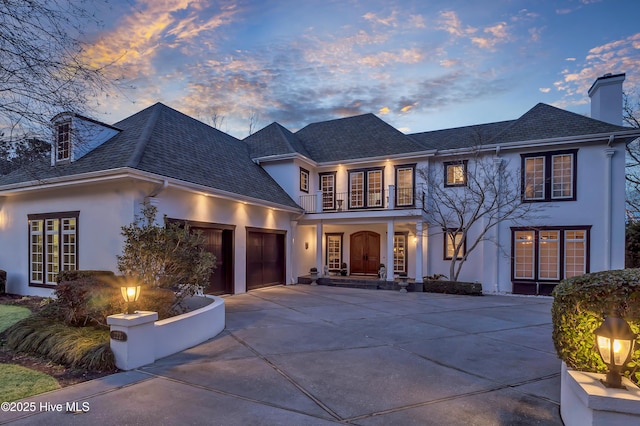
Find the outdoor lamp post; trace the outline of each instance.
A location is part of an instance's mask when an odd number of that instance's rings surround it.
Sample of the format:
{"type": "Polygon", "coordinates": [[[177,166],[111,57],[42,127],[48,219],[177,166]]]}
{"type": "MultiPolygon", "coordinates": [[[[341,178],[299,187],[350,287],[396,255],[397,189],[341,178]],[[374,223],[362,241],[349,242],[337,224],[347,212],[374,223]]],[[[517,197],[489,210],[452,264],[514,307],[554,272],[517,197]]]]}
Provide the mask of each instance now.
{"type": "Polygon", "coordinates": [[[600,356],[609,369],[605,379],[601,382],[608,388],[625,388],[622,384],[621,374],[624,367],[631,357],[636,337],[629,325],[624,319],[617,317],[606,317],[604,321],[595,331],[596,341],[596,345],[600,356]]]}
{"type": "Polygon", "coordinates": [[[121,287],[121,291],[123,298],[127,304],[127,314],[132,314],[130,307],[131,307],[131,303],[135,302],[139,299],[141,288],[141,286],[125,286],[121,287]]]}

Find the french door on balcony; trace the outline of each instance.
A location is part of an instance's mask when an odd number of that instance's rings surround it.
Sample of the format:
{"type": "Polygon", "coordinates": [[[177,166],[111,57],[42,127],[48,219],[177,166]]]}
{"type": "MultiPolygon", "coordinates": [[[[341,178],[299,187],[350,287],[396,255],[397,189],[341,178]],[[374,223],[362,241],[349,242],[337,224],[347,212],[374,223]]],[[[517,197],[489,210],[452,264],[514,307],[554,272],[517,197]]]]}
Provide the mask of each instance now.
{"type": "Polygon", "coordinates": [[[350,273],[354,274],[377,275],[380,263],[380,234],[369,231],[361,231],[351,235],[350,240],[350,273]]]}
{"type": "Polygon", "coordinates": [[[349,176],[349,208],[355,209],[362,208],[380,208],[384,207],[383,198],[383,173],[382,169],[375,169],[371,170],[364,170],[350,171],[349,176]]]}

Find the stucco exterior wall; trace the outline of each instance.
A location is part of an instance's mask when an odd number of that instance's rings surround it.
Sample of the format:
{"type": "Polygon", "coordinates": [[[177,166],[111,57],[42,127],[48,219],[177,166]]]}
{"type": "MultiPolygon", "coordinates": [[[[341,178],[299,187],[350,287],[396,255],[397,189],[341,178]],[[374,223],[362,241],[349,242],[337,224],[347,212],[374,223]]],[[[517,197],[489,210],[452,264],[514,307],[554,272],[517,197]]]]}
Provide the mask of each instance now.
{"type": "Polygon", "coordinates": [[[0,267],[8,272],[7,292],[26,295],[50,296],[53,290],[29,286],[29,232],[27,215],[32,214],[79,211],[77,237],[78,257],[77,261],[79,269],[92,269],[117,271],[116,255],[120,253],[123,239],[120,234],[121,226],[132,222],[136,206],[142,199],[149,184],[135,185],[128,181],[119,185],[112,183],[70,188],[36,191],[23,195],[6,197],[0,203],[1,218],[0,229],[0,267]]]}
{"type": "MultiPolygon", "coordinates": [[[[156,185],[138,181],[128,180],[115,183],[97,184],[82,187],[38,191],[25,195],[6,197],[0,202],[0,268],[8,272],[7,292],[26,295],[51,296],[52,289],[28,286],[29,263],[28,230],[27,214],[79,211],[78,228],[78,268],[117,271],[116,255],[121,254],[123,239],[120,233],[122,226],[130,224],[141,209],[141,203],[155,190],[156,185]]],[[[155,197],[159,221],[165,214],[171,218],[235,226],[234,237],[234,292],[239,293],[246,291],[246,227],[286,231],[285,243],[287,254],[286,283],[292,283],[291,264],[291,245],[288,240],[291,232],[290,213],[186,191],[169,187],[155,197]]]]}

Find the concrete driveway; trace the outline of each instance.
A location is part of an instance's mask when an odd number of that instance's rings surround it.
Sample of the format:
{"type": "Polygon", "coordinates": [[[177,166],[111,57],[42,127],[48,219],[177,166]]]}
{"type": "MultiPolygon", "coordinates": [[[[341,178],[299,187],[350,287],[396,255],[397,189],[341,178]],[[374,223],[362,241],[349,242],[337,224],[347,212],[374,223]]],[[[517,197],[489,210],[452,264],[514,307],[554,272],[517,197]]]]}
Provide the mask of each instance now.
{"type": "Polygon", "coordinates": [[[25,424],[109,424],[303,425],[348,424],[361,425],[559,425],[560,365],[551,341],[551,299],[539,297],[491,296],[477,297],[299,285],[266,288],[226,298],[227,326],[224,332],[208,342],[139,369],[102,378],[28,399],[36,403],[36,413],[0,413],[0,423],[25,424]],[[64,404],[64,412],[44,411],[48,405],[64,404]],[[78,413],[66,412],[66,403],[78,402],[78,413]]]}

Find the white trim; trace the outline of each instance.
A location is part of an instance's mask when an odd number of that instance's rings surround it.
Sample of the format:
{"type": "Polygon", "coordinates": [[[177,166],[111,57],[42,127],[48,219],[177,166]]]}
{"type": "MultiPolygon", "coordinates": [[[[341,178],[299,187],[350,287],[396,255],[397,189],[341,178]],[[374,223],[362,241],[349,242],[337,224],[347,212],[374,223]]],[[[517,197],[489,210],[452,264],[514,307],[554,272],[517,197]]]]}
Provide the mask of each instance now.
{"type": "Polygon", "coordinates": [[[203,185],[188,182],[130,168],[125,167],[103,171],[86,173],[40,180],[29,181],[0,187],[0,195],[6,196],[31,191],[43,190],[76,185],[83,185],[100,182],[107,182],[119,179],[133,179],[155,183],[164,186],[170,186],[190,192],[213,197],[265,207],[269,207],[277,210],[300,213],[302,208],[295,208],[226,191],[216,189],[203,185]]]}

